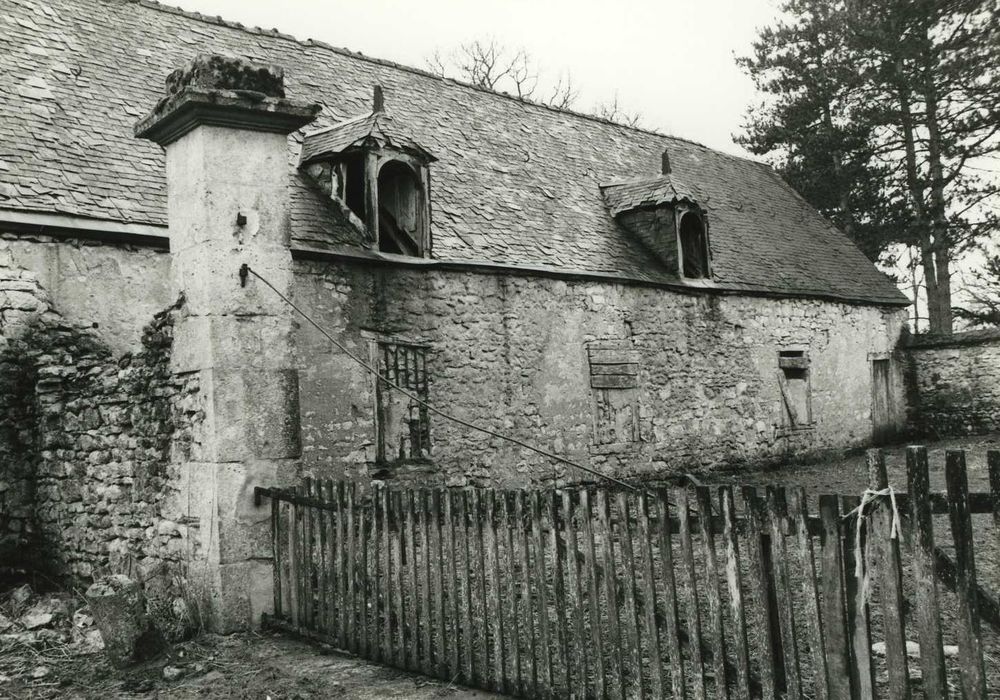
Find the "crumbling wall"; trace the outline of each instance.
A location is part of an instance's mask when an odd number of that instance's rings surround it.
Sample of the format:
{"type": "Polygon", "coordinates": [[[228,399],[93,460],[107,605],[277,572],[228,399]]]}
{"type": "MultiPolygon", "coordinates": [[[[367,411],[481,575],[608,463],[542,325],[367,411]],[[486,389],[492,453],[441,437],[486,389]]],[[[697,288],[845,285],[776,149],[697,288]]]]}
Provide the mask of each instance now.
{"type": "MultiPolygon", "coordinates": [[[[892,356],[904,319],[900,310],[811,300],[679,293],[640,285],[445,270],[423,271],[396,267],[304,261],[297,264],[295,300],[360,357],[373,360],[372,343],[388,337],[425,346],[429,400],[458,417],[513,436],[607,473],[694,472],[765,462],[865,445],[872,441],[872,358],[892,356]],[[785,418],[779,379],[779,351],[802,349],[808,356],[812,416],[809,424],[790,429],[785,418]]],[[[302,323],[296,336],[302,408],[303,468],[308,472],[363,479],[375,477],[460,484],[494,482],[514,486],[533,481],[574,481],[590,477],[515,446],[431,415],[431,460],[378,465],[374,380],[307,323],[302,323]]],[[[893,359],[893,418],[901,428],[904,422],[901,364],[893,359]]]]}
{"type": "Polygon", "coordinates": [[[908,360],[907,383],[911,430],[916,434],[932,436],[960,436],[1000,432],[1000,330],[980,330],[941,336],[914,336],[909,339],[906,349],[908,360]]]}
{"type": "Polygon", "coordinates": [[[141,351],[115,356],[95,329],[72,324],[52,308],[51,300],[33,273],[13,264],[9,251],[0,262],[0,313],[3,323],[3,346],[0,352],[0,457],[0,535],[11,557],[16,555],[55,574],[88,579],[99,569],[122,567],[148,572],[161,563],[182,561],[186,527],[173,500],[178,476],[172,472],[192,439],[200,416],[197,387],[192,376],[174,376],[170,369],[173,323],[179,304],[157,314],[142,334],[141,351]]]}

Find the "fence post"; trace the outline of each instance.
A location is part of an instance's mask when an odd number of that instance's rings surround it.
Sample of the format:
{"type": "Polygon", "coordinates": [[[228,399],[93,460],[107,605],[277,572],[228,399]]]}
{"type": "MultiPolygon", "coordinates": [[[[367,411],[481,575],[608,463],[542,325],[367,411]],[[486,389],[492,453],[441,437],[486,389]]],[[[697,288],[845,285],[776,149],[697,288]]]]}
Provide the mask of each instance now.
{"type": "Polygon", "coordinates": [[[614,688],[617,692],[617,697],[624,698],[626,694],[623,670],[620,620],[617,602],[618,579],[614,557],[613,534],[611,530],[608,500],[606,491],[602,489],[596,492],[597,528],[597,535],[602,545],[604,578],[609,626],[609,637],[611,654],[610,661],[615,678],[614,688]]]}
{"type": "Polygon", "coordinates": [[[747,535],[750,546],[751,565],[756,584],[755,588],[757,603],[764,628],[764,640],[760,647],[762,696],[764,700],[772,700],[785,689],[784,665],[777,614],[777,605],[770,562],[770,541],[763,528],[761,505],[755,488],[743,486],[742,493],[747,529],[747,535]]]}
{"type": "Polygon", "coordinates": [[[640,554],[642,565],[644,629],[650,651],[650,664],[651,692],[653,697],[660,698],[664,695],[661,647],[656,621],[656,607],[655,584],[652,550],[652,538],[649,520],[650,513],[646,492],[640,492],[638,497],[639,537],[640,554]]]}
{"type": "Polygon", "coordinates": [[[835,700],[851,700],[850,648],[847,620],[845,583],[839,502],[836,496],[822,495],[819,504],[822,527],[820,542],[823,580],[822,585],[824,648],[826,653],[830,699],[835,700]]]}
{"type": "MultiPolygon", "coordinates": [[[[864,519],[859,517],[855,511],[844,536],[844,560],[847,571],[845,576],[847,596],[848,619],[851,633],[851,670],[852,686],[856,696],[862,700],[871,700],[874,696],[874,669],[872,664],[869,613],[869,609],[865,591],[861,584],[865,574],[865,564],[864,557],[866,534],[864,519]]],[[[849,515],[860,506],[860,497],[842,497],[842,510],[849,515]]]]}
{"type": "Polygon", "coordinates": [[[584,621],[584,607],[579,560],[578,536],[574,517],[572,492],[564,490],[561,494],[563,517],[566,535],[567,555],[566,559],[570,593],[572,597],[573,641],[571,646],[575,685],[569,687],[567,692],[571,695],[586,696],[587,686],[587,671],[585,659],[585,649],[586,643],[584,621]],[[572,691],[575,686],[576,692],[572,691]]]}
{"type": "Polygon", "coordinates": [[[790,511],[794,532],[798,539],[801,568],[802,588],[806,601],[807,627],[810,633],[810,646],[813,660],[814,682],[817,700],[826,700],[829,696],[827,661],[823,630],[824,622],[822,618],[819,595],[817,588],[817,574],[812,536],[809,530],[809,521],[807,497],[804,489],[800,487],[792,491],[792,503],[790,511]]]}
{"type": "MultiPolygon", "coordinates": [[[[885,497],[872,504],[869,517],[872,525],[869,535],[869,546],[875,546],[875,568],[880,580],[881,603],[888,675],[887,692],[890,699],[904,700],[910,697],[902,589],[902,570],[898,537],[894,531],[894,503],[885,497]]],[[[889,487],[884,455],[880,449],[869,449],[867,453],[869,488],[873,491],[884,491],[889,487]]]]}
{"type": "Polygon", "coordinates": [[[986,686],[981,638],[971,516],[969,504],[965,451],[948,450],[946,454],[946,478],[950,518],[956,558],[956,594],[958,598],[958,621],[960,629],[959,657],[963,690],[967,698],[986,698],[986,686]]]}
{"type": "Polygon", "coordinates": [[[750,700],[750,668],[739,554],[739,543],[737,533],[737,519],[732,486],[721,486],[719,490],[719,500],[724,523],[723,534],[726,550],[726,577],[730,598],[731,611],[736,626],[733,632],[736,644],[737,686],[738,696],[743,700],[750,700]]]}
{"type": "Polygon", "coordinates": [[[716,556],[713,530],[711,496],[707,486],[697,486],[696,493],[699,516],[699,532],[706,579],[703,589],[708,599],[709,625],[713,639],[712,658],[715,675],[714,684],[716,697],[720,700],[728,700],[728,687],[726,669],[725,639],[722,612],[722,604],[719,587],[718,565],[716,556]]]}
{"type": "Polygon", "coordinates": [[[802,685],[797,644],[794,627],[794,612],[791,589],[788,572],[787,552],[783,525],[787,514],[785,490],[769,486],[767,490],[767,503],[770,521],[772,563],[774,575],[774,588],[776,595],[779,626],[782,644],[788,696],[789,700],[797,700],[802,697],[802,685]]]}
{"type": "Polygon", "coordinates": [[[620,517],[619,538],[623,560],[623,569],[626,577],[622,582],[626,615],[623,624],[628,649],[627,653],[629,662],[627,675],[631,686],[626,694],[630,697],[644,698],[643,672],[638,607],[638,594],[636,582],[636,569],[629,509],[628,494],[624,491],[617,491],[616,500],[620,517]]]}
{"type": "Polygon", "coordinates": [[[596,688],[595,697],[605,698],[607,687],[607,681],[605,669],[605,654],[599,605],[599,593],[597,579],[597,566],[593,530],[593,517],[588,491],[585,487],[579,492],[580,500],[580,521],[583,528],[584,550],[585,559],[584,566],[586,573],[588,585],[589,615],[593,649],[593,657],[596,662],[595,676],[596,688]]]}
{"type": "Polygon", "coordinates": [[[673,697],[679,700],[684,700],[686,692],[684,667],[679,632],[679,610],[674,569],[671,516],[668,491],[658,489],[657,494],[659,506],[658,513],[660,519],[659,538],[665,597],[666,642],[668,647],[671,672],[671,685],[673,697]]]}
{"type": "Polygon", "coordinates": [[[702,640],[700,614],[698,603],[693,550],[691,534],[688,491],[684,488],[678,488],[673,491],[678,518],[683,578],[687,601],[687,615],[692,673],[694,677],[694,700],[706,700],[705,672],[702,650],[702,640]]]}
{"type": "Polygon", "coordinates": [[[916,594],[915,609],[920,638],[920,658],[923,690],[927,700],[939,700],[947,697],[947,684],[937,591],[935,564],[935,549],[930,499],[928,462],[926,448],[912,446],[907,448],[906,454],[912,537],[912,554],[916,594]]]}

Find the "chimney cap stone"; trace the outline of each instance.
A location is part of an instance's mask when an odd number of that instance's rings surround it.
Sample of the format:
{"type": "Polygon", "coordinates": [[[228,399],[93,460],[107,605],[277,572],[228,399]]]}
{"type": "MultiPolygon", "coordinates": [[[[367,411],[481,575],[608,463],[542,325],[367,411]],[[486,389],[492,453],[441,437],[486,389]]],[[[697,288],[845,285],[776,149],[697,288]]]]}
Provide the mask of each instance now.
{"type": "Polygon", "coordinates": [[[278,66],[217,55],[201,54],[186,66],[172,72],[166,79],[166,94],[149,114],[136,123],[133,131],[137,137],[154,141],[165,147],[199,125],[204,124],[251,130],[290,133],[311,122],[322,108],[316,104],[286,99],[282,69],[278,66]]]}

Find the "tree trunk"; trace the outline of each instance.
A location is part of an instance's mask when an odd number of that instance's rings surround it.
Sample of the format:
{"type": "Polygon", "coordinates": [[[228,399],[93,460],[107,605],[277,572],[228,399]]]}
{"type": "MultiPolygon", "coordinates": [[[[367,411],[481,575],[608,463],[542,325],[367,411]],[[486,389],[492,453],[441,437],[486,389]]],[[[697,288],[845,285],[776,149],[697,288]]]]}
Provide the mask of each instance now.
{"type": "MultiPolygon", "coordinates": [[[[925,84],[925,118],[928,141],[928,162],[930,174],[930,201],[929,214],[933,256],[937,283],[933,302],[937,308],[937,324],[930,327],[932,333],[951,333],[953,329],[953,316],[951,306],[950,264],[951,244],[947,220],[943,175],[940,128],[938,121],[938,98],[935,77],[935,61],[929,37],[925,37],[926,42],[923,53],[925,84]]],[[[928,289],[928,305],[932,302],[928,289]]]]}

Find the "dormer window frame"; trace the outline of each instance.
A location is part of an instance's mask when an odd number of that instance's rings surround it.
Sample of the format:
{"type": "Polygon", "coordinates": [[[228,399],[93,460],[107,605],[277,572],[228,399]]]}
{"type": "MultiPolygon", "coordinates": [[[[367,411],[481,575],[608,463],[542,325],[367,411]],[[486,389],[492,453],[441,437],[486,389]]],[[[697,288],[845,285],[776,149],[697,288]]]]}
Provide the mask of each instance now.
{"type": "Polygon", "coordinates": [[[373,238],[375,248],[380,250],[381,240],[379,209],[379,176],[385,166],[391,163],[401,163],[413,171],[418,183],[420,202],[418,208],[417,243],[418,253],[415,257],[429,258],[432,247],[430,197],[430,170],[425,160],[421,158],[397,149],[378,148],[366,150],[366,194],[365,205],[366,223],[373,238]]]}
{"type": "Polygon", "coordinates": [[[713,279],[713,270],[710,239],[709,223],[706,211],[693,203],[679,202],[674,205],[674,227],[676,240],[678,275],[682,280],[690,282],[709,281],[713,279]],[[684,217],[689,215],[695,216],[701,224],[703,235],[703,251],[706,275],[695,277],[685,275],[684,254],[684,248],[682,236],[682,224],[684,217]]]}

